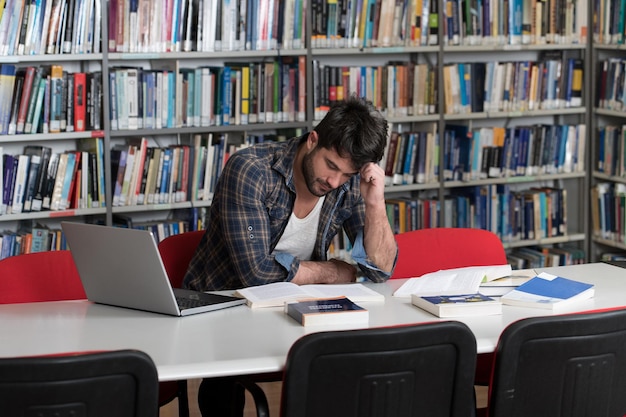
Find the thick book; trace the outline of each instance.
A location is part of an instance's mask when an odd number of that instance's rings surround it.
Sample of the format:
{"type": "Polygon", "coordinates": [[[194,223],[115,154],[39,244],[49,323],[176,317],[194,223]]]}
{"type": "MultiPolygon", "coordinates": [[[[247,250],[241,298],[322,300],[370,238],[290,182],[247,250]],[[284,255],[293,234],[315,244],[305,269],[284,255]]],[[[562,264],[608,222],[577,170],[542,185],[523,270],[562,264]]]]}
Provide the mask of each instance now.
{"type": "Polygon", "coordinates": [[[593,297],[594,295],[594,285],[558,276],[553,275],[543,272],[501,297],[501,302],[506,305],[556,310],[593,297]]]}
{"type": "Polygon", "coordinates": [[[479,293],[473,293],[473,294],[421,296],[417,294],[413,294],[411,298],[412,304],[438,317],[455,317],[470,316],[493,315],[502,314],[502,303],[496,299],[479,293]]]}
{"type": "Polygon", "coordinates": [[[87,105],[87,78],[86,73],[83,72],[73,73],[74,81],[74,89],[73,93],[74,109],[74,131],[86,131],[87,105]]]}
{"type": "Polygon", "coordinates": [[[354,302],[379,301],[384,301],[384,296],[360,283],[346,284],[319,284],[299,285],[289,282],[277,282],[268,284],[240,289],[235,292],[236,296],[246,298],[248,306],[252,308],[267,307],[278,307],[283,306],[285,302],[302,300],[314,298],[345,297],[349,298],[354,302]]]}
{"type": "Polygon", "coordinates": [[[285,303],[285,313],[304,326],[329,325],[360,324],[367,324],[369,321],[369,311],[355,303],[347,297],[338,297],[336,298],[312,299],[295,302],[289,302],[285,303]]]}

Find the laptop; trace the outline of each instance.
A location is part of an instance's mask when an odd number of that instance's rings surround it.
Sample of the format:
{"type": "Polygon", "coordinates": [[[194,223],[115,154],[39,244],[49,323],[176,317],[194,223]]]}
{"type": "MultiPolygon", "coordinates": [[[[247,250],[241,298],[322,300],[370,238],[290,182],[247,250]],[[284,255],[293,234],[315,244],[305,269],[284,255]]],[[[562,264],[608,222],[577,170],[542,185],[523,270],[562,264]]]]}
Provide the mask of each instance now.
{"type": "Polygon", "coordinates": [[[114,227],[62,221],[61,225],[84,287],[88,299],[96,303],[147,311],[175,316],[184,316],[226,308],[244,304],[246,299],[218,294],[207,293],[183,289],[172,288],[158,250],[157,244],[151,232],[143,230],[114,227]]]}

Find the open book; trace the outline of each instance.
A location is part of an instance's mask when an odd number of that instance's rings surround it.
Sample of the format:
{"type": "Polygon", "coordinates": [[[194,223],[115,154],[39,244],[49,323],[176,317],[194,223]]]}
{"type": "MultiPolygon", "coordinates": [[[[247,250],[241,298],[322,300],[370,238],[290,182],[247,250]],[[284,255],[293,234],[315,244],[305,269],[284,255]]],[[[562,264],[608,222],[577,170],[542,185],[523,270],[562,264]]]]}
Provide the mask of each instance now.
{"type": "Polygon", "coordinates": [[[505,265],[481,266],[476,266],[443,270],[408,279],[402,286],[395,291],[393,295],[397,297],[409,297],[413,294],[417,294],[425,296],[432,295],[448,295],[471,294],[478,293],[482,282],[490,281],[511,275],[512,271],[511,266],[507,264],[505,265]]]}
{"type": "Polygon", "coordinates": [[[234,295],[245,298],[248,306],[252,308],[265,307],[282,307],[286,301],[301,300],[315,298],[347,297],[353,302],[376,301],[384,301],[384,296],[360,283],[344,284],[319,284],[299,285],[289,282],[277,282],[258,286],[248,287],[235,291],[234,295]]]}
{"type": "Polygon", "coordinates": [[[520,270],[514,270],[511,275],[500,278],[490,281],[484,281],[480,284],[479,291],[481,294],[489,296],[501,296],[513,290],[537,275],[536,271],[533,269],[522,269],[520,270]]]}

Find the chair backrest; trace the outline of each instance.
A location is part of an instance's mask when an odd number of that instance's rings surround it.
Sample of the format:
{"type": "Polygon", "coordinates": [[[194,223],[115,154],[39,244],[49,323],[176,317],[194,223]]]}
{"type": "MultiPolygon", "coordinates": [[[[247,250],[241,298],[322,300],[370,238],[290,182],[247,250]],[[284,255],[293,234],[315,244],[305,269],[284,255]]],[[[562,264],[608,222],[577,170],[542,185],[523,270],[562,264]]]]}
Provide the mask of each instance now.
{"type": "Polygon", "coordinates": [[[13,256],[0,260],[0,304],[81,299],[86,298],[82,283],[70,252],[63,250],[61,251],[49,251],[13,256]]]}
{"type": "Polygon", "coordinates": [[[427,416],[432,417],[473,416],[475,407],[473,382],[476,356],[476,342],[472,333],[466,325],[460,322],[447,321],[407,326],[338,331],[328,331],[308,334],[296,341],[288,353],[283,384],[281,415],[290,417],[317,416],[382,417],[427,416]]]}
{"type": "Polygon", "coordinates": [[[143,352],[134,350],[121,350],[117,351],[33,357],[5,358],[0,359],[0,414],[8,416],[58,416],[93,417],[153,417],[158,415],[158,380],[156,368],[150,357],[143,352]]]}
{"type": "Polygon", "coordinates": [[[497,347],[492,380],[490,386],[489,417],[519,417],[523,416],[544,417],[602,417],[626,415],[626,310],[611,311],[529,318],[513,323],[503,331],[497,347]]]}
{"type": "Polygon", "coordinates": [[[438,270],[473,266],[507,264],[506,253],[501,241],[495,233],[486,230],[470,228],[428,228],[403,233],[395,235],[399,253],[395,271],[391,278],[406,278],[415,277],[438,270]]]}
{"type": "Polygon", "coordinates": [[[205,231],[192,231],[170,236],[159,242],[158,247],[160,254],[169,278],[170,282],[174,288],[181,288],[185,274],[187,270],[188,266],[205,231]]]}

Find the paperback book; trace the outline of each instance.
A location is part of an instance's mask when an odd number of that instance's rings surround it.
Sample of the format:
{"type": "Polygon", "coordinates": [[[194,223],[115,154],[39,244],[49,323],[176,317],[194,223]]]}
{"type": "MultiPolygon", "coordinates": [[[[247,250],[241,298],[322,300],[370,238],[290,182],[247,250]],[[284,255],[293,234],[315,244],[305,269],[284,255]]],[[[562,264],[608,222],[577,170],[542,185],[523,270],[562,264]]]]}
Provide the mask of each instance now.
{"type": "Polygon", "coordinates": [[[453,317],[470,316],[493,315],[502,314],[502,303],[496,299],[477,293],[472,294],[468,294],[445,296],[447,295],[433,296],[422,296],[415,294],[412,295],[412,304],[438,317],[453,317]]]}
{"type": "Polygon", "coordinates": [[[517,306],[555,310],[563,308],[575,303],[594,297],[594,288],[593,284],[586,283],[565,278],[553,275],[543,272],[501,297],[501,302],[506,305],[517,306]]]}
{"type": "Polygon", "coordinates": [[[303,326],[326,325],[351,324],[367,324],[369,321],[369,311],[355,303],[346,297],[339,297],[337,298],[313,299],[285,303],[285,313],[303,326]]]}

